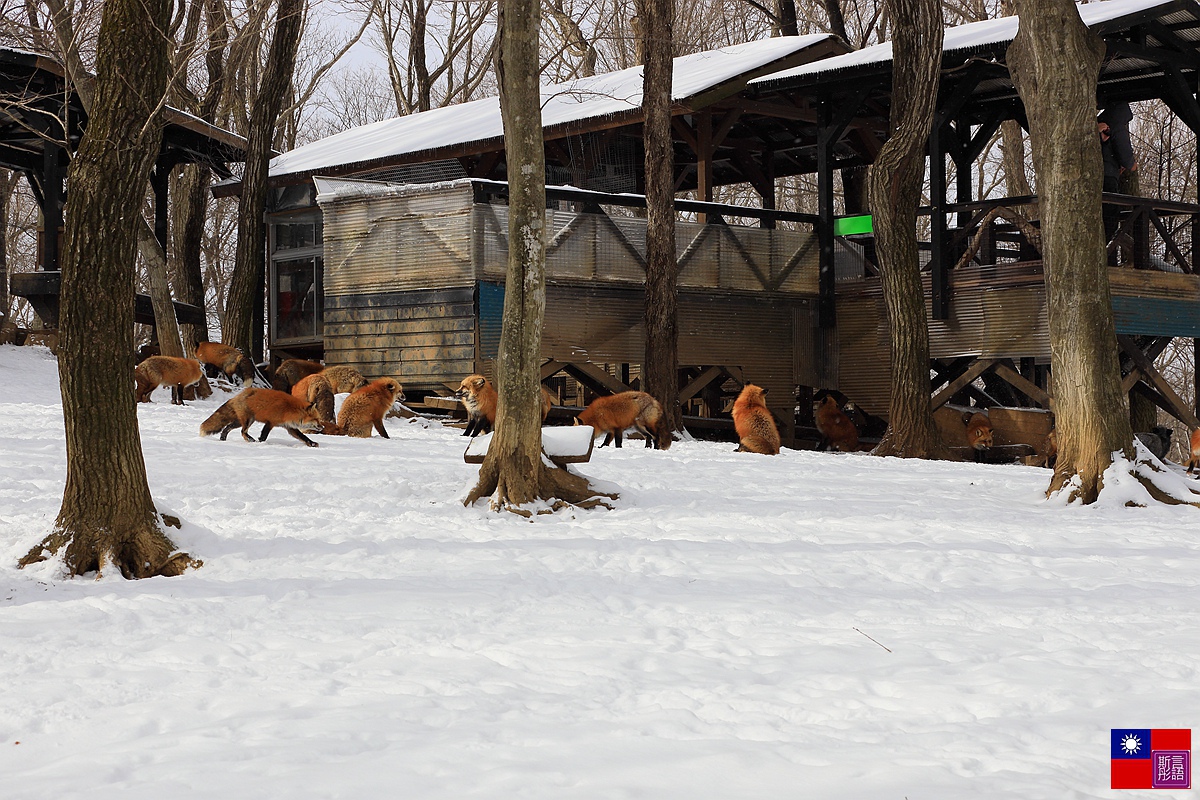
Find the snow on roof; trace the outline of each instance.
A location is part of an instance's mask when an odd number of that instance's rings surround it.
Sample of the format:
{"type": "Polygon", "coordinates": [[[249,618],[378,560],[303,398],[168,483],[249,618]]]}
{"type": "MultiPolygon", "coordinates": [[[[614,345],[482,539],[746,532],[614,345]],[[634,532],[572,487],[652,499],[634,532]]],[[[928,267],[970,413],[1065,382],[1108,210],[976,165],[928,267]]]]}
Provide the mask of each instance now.
{"type": "MultiPolygon", "coordinates": [[[[889,62],[892,58],[892,42],[886,42],[849,53],[750,80],[749,84],[755,86],[772,85],[804,77],[829,74],[858,67],[889,62]]],[[[945,30],[943,52],[948,53],[973,50],[987,46],[1011,41],[1017,33],[1018,17],[1010,16],[957,26],[945,30]]],[[[1107,0],[1078,5],[1082,20],[1090,27],[1159,7],[1175,5],[1176,0],[1107,0]]]]}
{"type": "MultiPolygon", "coordinates": [[[[271,177],[381,159],[503,137],[503,130],[498,97],[491,97],[356,127],[298,148],[271,160],[271,177]]],[[[674,58],[673,101],[683,101],[833,37],[822,34],[796,37],[776,37],[674,58]]],[[[542,119],[544,128],[575,122],[630,113],[640,109],[642,93],[642,66],[542,87],[542,119]]]]}

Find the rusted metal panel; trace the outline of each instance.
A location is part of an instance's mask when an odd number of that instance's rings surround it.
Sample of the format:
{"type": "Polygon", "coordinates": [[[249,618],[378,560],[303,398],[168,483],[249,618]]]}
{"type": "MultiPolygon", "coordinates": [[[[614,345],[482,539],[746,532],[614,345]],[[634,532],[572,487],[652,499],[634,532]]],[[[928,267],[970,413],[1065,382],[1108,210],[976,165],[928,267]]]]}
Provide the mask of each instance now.
{"type": "Polygon", "coordinates": [[[823,388],[837,388],[852,401],[870,413],[886,417],[890,406],[891,362],[890,345],[886,337],[886,314],[881,296],[874,293],[838,297],[837,316],[838,367],[837,386],[823,388]]]}

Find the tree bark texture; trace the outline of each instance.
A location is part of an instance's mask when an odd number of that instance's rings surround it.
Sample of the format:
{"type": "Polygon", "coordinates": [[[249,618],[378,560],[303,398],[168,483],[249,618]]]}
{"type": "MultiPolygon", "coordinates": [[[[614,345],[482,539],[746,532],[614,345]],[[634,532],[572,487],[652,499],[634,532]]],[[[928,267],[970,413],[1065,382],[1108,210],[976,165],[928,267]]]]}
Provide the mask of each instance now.
{"type": "Polygon", "coordinates": [[[1003,164],[1007,193],[1011,197],[1032,195],[1033,191],[1026,173],[1026,155],[1024,141],[1019,123],[1014,120],[1005,120],[1001,125],[1003,164]]]}
{"type": "Polygon", "coordinates": [[[539,378],[541,335],[545,312],[545,234],[546,212],[544,148],[540,106],[539,46],[540,0],[502,0],[499,11],[500,41],[498,67],[509,191],[508,258],[501,335],[497,366],[498,411],[493,437],[477,482],[465,501],[469,505],[483,497],[490,497],[493,509],[518,509],[541,499],[557,498],[569,502],[583,501],[591,494],[586,479],[544,463],[541,451],[541,408],[539,378]]]}
{"type": "Polygon", "coordinates": [[[161,127],[156,110],[167,83],[167,45],[164,37],[170,5],[166,0],[108,0],[104,7],[99,38],[94,100],[88,126],[69,170],[71,192],[66,211],[61,298],[59,368],[65,422],[67,473],[62,505],[52,533],[21,560],[22,567],[62,551],[67,570],[74,575],[115,567],[128,578],[177,573],[192,563],[185,554],[179,554],[161,528],[148,487],[132,390],[134,283],[138,231],[149,171],[160,145],[161,127]]]}
{"type": "Polygon", "coordinates": [[[1070,484],[1071,499],[1094,503],[1102,488],[1102,476],[1118,450],[1132,459],[1133,449],[1126,398],[1121,391],[1121,379],[1104,246],[1101,210],[1102,163],[1095,119],[1095,90],[1104,47],[1099,38],[1085,27],[1072,0],[1017,0],[1020,28],[1007,53],[1011,72],[1026,110],[1039,192],[1058,447],[1057,464],[1048,495],[1070,484]]]}
{"type": "MultiPolygon", "coordinates": [[[[176,318],[166,275],[166,257],[152,230],[144,217],[139,216],[141,223],[137,231],[137,250],[147,265],[148,289],[155,318],[155,324],[162,355],[183,356],[176,318]]],[[[61,0],[47,0],[56,38],[67,68],[67,72],[90,119],[94,104],[98,78],[87,71],[80,54],[79,42],[70,8],[61,0]]],[[[145,191],[143,186],[143,197],[134,208],[143,208],[145,191]]]]}
{"type": "Polygon", "coordinates": [[[266,250],[264,213],[266,204],[267,178],[275,128],[292,81],[302,22],[304,0],[279,0],[275,28],[262,81],[253,101],[247,135],[247,152],[242,184],[235,265],[227,295],[225,323],[228,330],[222,332],[222,341],[237,348],[256,361],[261,355],[252,348],[255,301],[262,291],[266,250]]]}
{"type": "Polygon", "coordinates": [[[137,229],[137,248],[146,266],[147,282],[147,290],[151,300],[155,321],[155,327],[161,355],[180,357],[185,355],[173,303],[168,274],[167,260],[162,246],[143,217],[142,223],[137,229]]]}
{"type": "Polygon", "coordinates": [[[943,26],[940,4],[934,0],[892,0],[889,5],[896,30],[893,38],[894,66],[889,137],[869,173],[870,194],[883,292],[890,326],[892,381],[888,428],[875,454],[927,458],[944,454],[930,406],[929,343],[927,316],[921,282],[916,235],[916,212],[920,201],[925,169],[925,153],[934,121],[943,39],[943,26]]]}
{"type": "MultiPolygon", "coordinates": [[[[175,201],[173,207],[171,277],[181,301],[202,308],[206,307],[202,273],[202,250],[210,169],[201,165],[186,165],[173,183],[175,201]]],[[[183,347],[187,357],[193,357],[197,343],[209,341],[207,321],[196,324],[182,324],[180,330],[183,347]]]]}
{"type": "Polygon", "coordinates": [[[673,27],[675,11],[675,0],[638,0],[637,8],[646,59],[643,69],[643,90],[645,170],[645,190],[647,206],[645,303],[644,307],[645,349],[643,369],[644,389],[661,403],[671,431],[682,430],[682,415],[678,397],[678,266],[675,241],[674,166],[671,121],[673,70],[673,27]]]}

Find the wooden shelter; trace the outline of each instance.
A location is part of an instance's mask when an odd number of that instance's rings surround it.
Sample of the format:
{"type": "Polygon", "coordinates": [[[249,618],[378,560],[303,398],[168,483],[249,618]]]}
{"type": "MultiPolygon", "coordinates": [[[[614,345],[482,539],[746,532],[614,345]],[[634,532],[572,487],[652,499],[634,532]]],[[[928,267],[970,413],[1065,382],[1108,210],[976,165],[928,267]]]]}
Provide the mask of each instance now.
{"type": "MultiPolygon", "coordinates": [[[[78,95],[70,90],[64,66],[46,55],[10,48],[0,48],[0,167],[21,173],[31,186],[42,213],[42,231],[58,231],[58,235],[40,235],[38,272],[12,274],[12,293],[29,299],[41,318],[52,327],[56,325],[60,279],[59,262],[68,163],[87,125],[87,116],[78,95]]],[[[161,147],[150,178],[155,198],[155,233],[165,249],[168,230],[168,179],[175,166],[191,163],[204,163],[225,179],[231,175],[228,164],[244,161],[246,142],[243,138],[169,106],[163,112],[164,127],[161,147]]],[[[202,322],[204,309],[176,302],[178,319],[185,322],[202,322]]],[[[148,296],[138,295],[136,310],[137,322],[153,324],[153,313],[148,296]]]]}
{"type": "MultiPolygon", "coordinates": [[[[684,268],[681,337],[684,398],[699,397],[729,377],[778,387],[769,397],[780,417],[791,420],[794,389],[836,388],[870,412],[886,414],[890,389],[888,333],[869,229],[839,215],[834,172],[870,165],[887,135],[892,71],[890,43],[850,53],[835,37],[819,36],[772,39],[676,59],[675,134],[676,188],[695,191],[699,201],[676,206],[691,217],[680,228],[678,252],[684,268]],[[776,179],[812,172],[818,181],[815,216],[774,212],[776,179]],[[756,209],[708,206],[714,185],[750,184],[763,201],[756,209]]],[[[491,98],[355,128],[281,156],[272,162],[268,286],[269,337],[273,352],[357,363],[368,375],[389,372],[430,392],[489,366],[499,292],[505,169],[498,102],[491,98]]],[[[1004,119],[1025,120],[1004,60],[1018,20],[1005,17],[946,30],[938,115],[930,145],[931,198],[926,273],[936,390],[932,403],[1049,405],[1048,341],[1038,242],[1036,197],[978,199],[971,181],[973,165],[1004,119]],[[948,186],[947,158],[954,162],[954,186],[948,186]]],[[[598,388],[620,388],[627,364],[640,362],[641,262],[644,257],[636,208],[641,188],[640,69],[546,87],[543,97],[548,183],[551,256],[545,356],[549,372],[566,366],[598,388]]],[[[1125,211],[1110,250],[1124,262],[1111,275],[1127,384],[1195,427],[1195,415],[1157,373],[1152,360],[1172,337],[1200,338],[1200,277],[1196,272],[1200,205],[1106,194],[1125,211]]],[[[1162,99],[1193,131],[1200,130],[1200,6],[1193,0],[1111,0],[1079,6],[1081,15],[1109,50],[1098,85],[1097,105],[1162,99]]]]}
{"type": "MultiPolygon", "coordinates": [[[[1005,119],[1024,121],[1024,109],[1005,66],[1006,50],[1016,33],[1018,20],[1010,16],[946,30],[937,117],[930,143],[930,206],[924,210],[930,231],[926,280],[937,406],[953,397],[986,405],[1011,403],[1049,405],[1047,373],[1050,356],[1037,228],[1037,197],[976,200],[972,183],[974,162],[1005,119]],[[947,160],[954,162],[955,186],[948,186],[947,160]],[[983,377],[987,391],[972,385],[983,377]]],[[[1121,208],[1122,223],[1108,247],[1116,263],[1109,273],[1127,388],[1136,388],[1194,429],[1200,422],[1152,365],[1172,337],[1200,338],[1199,205],[1106,193],[1104,200],[1121,208]]],[[[891,47],[884,44],[752,81],[748,93],[763,103],[807,103],[816,117],[832,120],[831,108],[841,115],[829,125],[797,130],[791,152],[780,143],[776,152],[818,162],[821,231],[832,221],[833,168],[871,161],[888,119],[891,85],[891,47]]],[[[1097,86],[1097,106],[1162,99],[1193,132],[1200,131],[1200,109],[1196,92],[1200,69],[1200,6],[1191,0],[1110,0],[1078,6],[1084,22],[1103,39],[1107,50],[1097,86]]],[[[890,393],[890,354],[882,293],[869,235],[844,238],[840,270],[823,248],[821,325],[836,330],[834,384],[867,410],[886,414],[890,393]]]]}

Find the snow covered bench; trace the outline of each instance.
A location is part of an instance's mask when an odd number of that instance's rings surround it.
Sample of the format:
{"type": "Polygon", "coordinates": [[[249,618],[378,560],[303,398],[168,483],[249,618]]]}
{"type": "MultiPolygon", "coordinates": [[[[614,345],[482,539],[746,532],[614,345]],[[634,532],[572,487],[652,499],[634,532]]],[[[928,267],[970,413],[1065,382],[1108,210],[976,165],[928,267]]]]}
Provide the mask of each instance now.
{"type": "MultiPolygon", "coordinates": [[[[560,467],[572,463],[584,463],[590,460],[594,442],[595,430],[590,426],[581,425],[577,426],[542,427],[542,452],[554,463],[560,467]]],[[[473,438],[464,453],[464,459],[467,463],[481,464],[484,460],[494,433],[488,433],[473,438]]]]}

